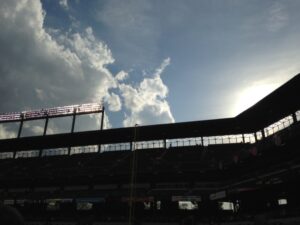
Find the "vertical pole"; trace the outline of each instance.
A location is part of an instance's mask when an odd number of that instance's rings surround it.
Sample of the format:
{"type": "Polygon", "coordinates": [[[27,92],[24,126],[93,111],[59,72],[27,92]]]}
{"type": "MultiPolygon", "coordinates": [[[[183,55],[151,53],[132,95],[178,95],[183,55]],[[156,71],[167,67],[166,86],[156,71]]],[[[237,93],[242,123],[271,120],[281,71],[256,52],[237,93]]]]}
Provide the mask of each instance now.
{"type": "Polygon", "coordinates": [[[167,148],[166,139],[164,139],[163,142],[164,146],[162,147],[166,149],[167,148]]]}
{"type": "Polygon", "coordinates": [[[298,122],[297,121],[297,118],[296,113],[294,113],[292,114],[293,122],[294,123],[298,122]]]}
{"type": "Polygon", "coordinates": [[[257,142],[258,138],[257,137],[257,133],[255,131],[254,135],[255,139],[255,144],[257,142]]]}
{"type": "Polygon", "coordinates": [[[71,129],[71,133],[74,133],[75,124],[76,120],[76,108],[74,108],[73,114],[72,125],[71,129]]]}
{"type": "Polygon", "coordinates": [[[102,110],[101,117],[101,123],[100,130],[103,130],[104,116],[104,109],[105,111],[104,105],[102,110]]]}
{"type": "Polygon", "coordinates": [[[246,135],[242,134],[242,140],[244,144],[245,142],[245,136],[246,135]]]}
{"type": "MultiPolygon", "coordinates": [[[[21,119],[19,128],[17,138],[20,138],[21,136],[22,130],[24,119],[24,115],[25,114],[21,113],[21,119]]],[[[14,158],[16,158],[17,152],[17,150],[14,150],[13,157],[14,158]]]]}
{"type": "MultiPolygon", "coordinates": [[[[43,136],[46,136],[48,124],[49,118],[48,119],[48,114],[46,114],[46,118],[44,127],[43,136]]],[[[43,156],[42,155],[43,149],[40,149],[39,152],[39,157],[43,156]]]]}
{"type": "Polygon", "coordinates": [[[20,138],[21,136],[22,129],[23,125],[24,118],[24,114],[22,112],[21,116],[20,127],[19,125],[18,136],[16,137],[20,138]]]}
{"type": "Polygon", "coordinates": [[[266,136],[263,128],[261,131],[262,135],[262,139],[264,139],[266,136]]]}
{"type": "Polygon", "coordinates": [[[45,136],[47,132],[48,122],[49,121],[48,114],[45,121],[44,129],[43,136],[45,136]]]}
{"type": "MultiPolygon", "coordinates": [[[[102,106],[101,117],[100,131],[101,130],[103,130],[104,116],[104,110],[105,110],[104,106],[102,106]]],[[[98,151],[100,154],[101,150],[101,146],[99,143],[98,147],[98,151]]]]}
{"type": "Polygon", "coordinates": [[[129,203],[129,216],[128,225],[133,225],[133,224],[135,217],[135,202],[136,186],[137,167],[137,156],[138,156],[135,149],[135,145],[137,138],[137,130],[138,124],[135,124],[134,131],[133,143],[132,150],[131,167],[130,176],[131,174],[130,180],[130,184],[129,203]]]}
{"type": "MultiPolygon", "coordinates": [[[[74,108],[73,113],[72,125],[71,129],[71,133],[74,133],[75,126],[76,120],[76,114],[77,108],[74,108]]],[[[71,147],[68,147],[68,155],[72,154],[71,153],[71,147]]]]}

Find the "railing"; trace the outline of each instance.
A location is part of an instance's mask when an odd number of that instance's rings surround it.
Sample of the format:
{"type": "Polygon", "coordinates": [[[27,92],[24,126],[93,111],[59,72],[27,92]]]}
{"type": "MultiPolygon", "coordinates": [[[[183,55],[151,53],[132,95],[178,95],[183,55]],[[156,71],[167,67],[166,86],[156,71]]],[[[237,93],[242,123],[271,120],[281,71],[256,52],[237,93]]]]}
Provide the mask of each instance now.
{"type": "Polygon", "coordinates": [[[99,146],[95,145],[90,145],[88,146],[82,146],[76,147],[72,147],[70,153],[72,155],[76,154],[89,153],[93,153],[98,152],[99,148],[99,146]]]}
{"type": "Polygon", "coordinates": [[[35,150],[31,151],[19,151],[17,152],[15,157],[18,158],[28,158],[37,157],[39,156],[39,152],[38,150],[35,150]]]}
{"type": "Polygon", "coordinates": [[[295,113],[296,115],[297,122],[298,121],[300,121],[300,110],[295,113]]]}
{"type": "Polygon", "coordinates": [[[103,106],[101,104],[97,103],[88,103],[86,104],[76,105],[57,107],[52,108],[35,110],[19,112],[12,113],[0,114],[0,123],[3,122],[14,122],[24,120],[28,120],[48,118],[60,116],[64,116],[76,114],[86,114],[90,113],[99,112],[103,110],[103,106]]]}
{"type": "Polygon", "coordinates": [[[274,133],[278,133],[277,132],[288,127],[292,124],[293,124],[294,120],[293,122],[293,118],[292,116],[288,116],[272,124],[264,129],[265,135],[267,137],[274,134],[274,133]]]}
{"type": "Polygon", "coordinates": [[[130,150],[131,150],[131,143],[119,143],[117,144],[107,144],[101,145],[100,153],[101,152],[115,151],[130,150]]]}

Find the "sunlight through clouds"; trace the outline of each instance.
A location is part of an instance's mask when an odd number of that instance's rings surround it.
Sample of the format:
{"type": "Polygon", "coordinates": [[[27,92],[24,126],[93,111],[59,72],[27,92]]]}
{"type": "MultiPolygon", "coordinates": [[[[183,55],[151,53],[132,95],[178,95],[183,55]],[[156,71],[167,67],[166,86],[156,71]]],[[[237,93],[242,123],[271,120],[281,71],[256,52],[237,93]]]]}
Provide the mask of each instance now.
{"type": "Polygon", "coordinates": [[[263,84],[253,84],[252,86],[240,91],[237,99],[234,105],[233,114],[233,115],[237,115],[250,107],[269,94],[279,86],[279,84],[273,83],[269,83],[263,84]]]}

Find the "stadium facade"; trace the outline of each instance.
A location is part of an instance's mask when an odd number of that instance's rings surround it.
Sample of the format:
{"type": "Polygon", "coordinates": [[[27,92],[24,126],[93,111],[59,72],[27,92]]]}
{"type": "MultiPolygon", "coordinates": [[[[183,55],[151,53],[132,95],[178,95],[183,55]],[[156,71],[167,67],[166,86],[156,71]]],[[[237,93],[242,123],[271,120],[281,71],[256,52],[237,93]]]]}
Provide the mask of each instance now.
{"type": "Polygon", "coordinates": [[[0,123],[20,123],[17,138],[0,140],[0,199],[4,204],[16,207],[25,218],[27,224],[106,224],[110,225],[121,224],[214,224],[300,224],[300,204],[300,153],[299,149],[300,135],[300,73],[289,81],[251,107],[235,117],[212,120],[112,129],[103,129],[104,108],[98,104],[89,104],[30,111],[0,115],[0,123]],[[99,113],[102,121],[98,131],[73,132],[77,115],[99,113]],[[70,133],[47,135],[47,120],[62,116],[71,116],[73,121],[70,133]],[[45,120],[43,136],[21,137],[23,123],[28,120],[45,120]]]}

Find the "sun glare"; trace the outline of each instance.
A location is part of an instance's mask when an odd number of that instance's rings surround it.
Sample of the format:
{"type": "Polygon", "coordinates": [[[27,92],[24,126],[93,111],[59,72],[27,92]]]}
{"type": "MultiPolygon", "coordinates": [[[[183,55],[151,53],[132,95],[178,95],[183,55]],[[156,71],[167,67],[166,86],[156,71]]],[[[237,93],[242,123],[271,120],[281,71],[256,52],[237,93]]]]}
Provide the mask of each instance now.
{"type": "Polygon", "coordinates": [[[258,84],[242,90],[238,92],[237,100],[234,107],[234,113],[232,114],[236,115],[242,112],[250,107],[266,96],[274,90],[275,90],[278,85],[274,83],[272,84],[258,84]]]}

